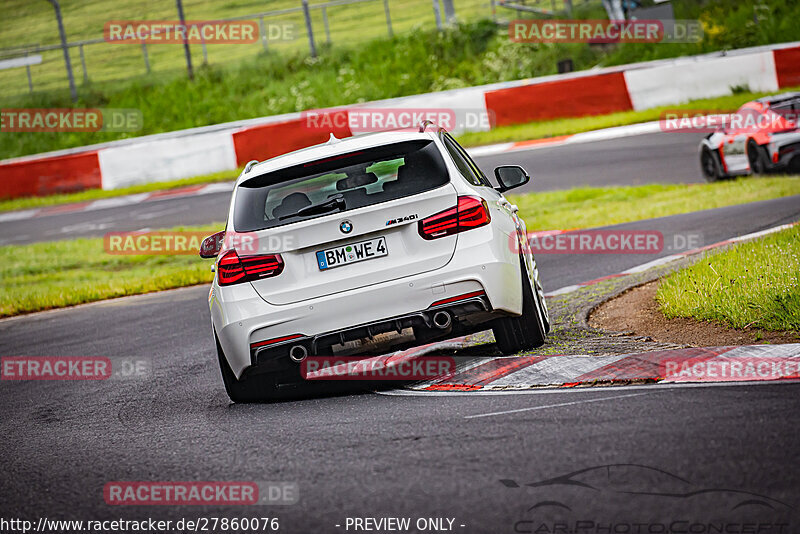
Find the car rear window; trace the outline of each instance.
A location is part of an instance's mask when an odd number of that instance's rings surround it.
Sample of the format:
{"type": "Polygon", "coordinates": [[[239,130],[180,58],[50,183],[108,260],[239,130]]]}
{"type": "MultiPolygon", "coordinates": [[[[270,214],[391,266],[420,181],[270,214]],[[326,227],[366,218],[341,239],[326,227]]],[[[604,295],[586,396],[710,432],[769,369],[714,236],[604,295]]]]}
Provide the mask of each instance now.
{"type": "Polygon", "coordinates": [[[270,228],[401,198],[440,187],[449,181],[446,166],[436,145],[430,139],[391,144],[340,155],[286,168],[249,179],[238,186],[234,208],[234,224],[236,231],[244,232],[270,228]],[[296,212],[306,207],[332,201],[339,197],[346,208],[342,211],[333,210],[324,213],[300,214],[296,212]]]}

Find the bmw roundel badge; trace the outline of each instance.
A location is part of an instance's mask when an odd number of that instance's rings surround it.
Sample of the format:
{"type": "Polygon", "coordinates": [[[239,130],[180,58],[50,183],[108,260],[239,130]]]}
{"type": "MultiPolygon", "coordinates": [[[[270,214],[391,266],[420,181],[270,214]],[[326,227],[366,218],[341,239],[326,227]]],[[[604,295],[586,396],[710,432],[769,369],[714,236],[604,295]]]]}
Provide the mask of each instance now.
{"type": "Polygon", "coordinates": [[[352,223],[348,220],[345,220],[340,223],[339,227],[341,232],[345,234],[349,234],[352,231],[353,227],[352,223]]]}

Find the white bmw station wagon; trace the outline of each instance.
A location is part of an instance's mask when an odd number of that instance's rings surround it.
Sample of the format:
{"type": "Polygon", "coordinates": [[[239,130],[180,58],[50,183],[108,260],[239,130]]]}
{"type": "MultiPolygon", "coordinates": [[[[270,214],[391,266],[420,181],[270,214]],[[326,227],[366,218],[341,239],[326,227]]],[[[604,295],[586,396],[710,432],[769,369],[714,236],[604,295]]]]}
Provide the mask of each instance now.
{"type": "Polygon", "coordinates": [[[214,281],[209,296],[212,324],[224,385],[235,403],[271,399],[285,387],[302,382],[299,365],[308,355],[375,355],[492,328],[499,350],[508,355],[542,345],[551,326],[536,264],[527,242],[525,223],[502,193],[529,182],[529,175],[519,166],[500,166],[494,170],[498,186],[493,186],[461,146],[445,130],[423,123],[417,131],[390,131],[336,139],[265,161],[248,163],[233,190],[226,230],[204,240],[200,256],[216,257],[214,281]]]}

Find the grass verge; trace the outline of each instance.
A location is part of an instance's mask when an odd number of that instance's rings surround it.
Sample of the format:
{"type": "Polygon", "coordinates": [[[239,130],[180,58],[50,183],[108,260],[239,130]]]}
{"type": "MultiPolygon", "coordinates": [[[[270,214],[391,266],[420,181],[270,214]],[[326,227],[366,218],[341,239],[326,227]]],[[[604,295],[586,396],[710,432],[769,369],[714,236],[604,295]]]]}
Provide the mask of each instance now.
{"type": "Polygon", "coordinates": [[[800,224],[794,227],[754,241],[740,244],[730,249],[709,255],[693,265],[670,275],[660,285],[656,297],[666,317],[686,317],[702,320],[720,321],[736,328],[756,327],[766,330],[800,330],[800,224]]]}
{"type": "MultiPolygon", "coordinates": [[[[70,240],[0,247],[0,316],[7,316],[156,291],[210,282],[212,278],[209,261],[194,255],[151,256],[139,255],[110,255],[105,252],[102,238],[82,238],[70,240]]],[[[224,228],[224,222],[196,227],[181,227],[173,230],[206,231],[210,234],[224,228]]]]}
{"type": "MultiPolygon", "coordinates": [[[[165,256],[127,256],[105,254],[102,237],[0,247],[0,317],[32,312],[123,296],[150,292],[211,282],[210,262],[193,255],[165,256]]],[[[800,193],[800,177],[787,178],[745,179],[729,182],[695,185],[655,185],[607,188],[587,188],[512,196],[530,230],[599,226],[783,196],[800,193]]],[[[201,231],[210,234],[221,229],[223,222],[196,227],[181,227],[172,230],[201,231]]],[[[796,254],[793,273],[797,273],[797,258],[796,254]]]]}

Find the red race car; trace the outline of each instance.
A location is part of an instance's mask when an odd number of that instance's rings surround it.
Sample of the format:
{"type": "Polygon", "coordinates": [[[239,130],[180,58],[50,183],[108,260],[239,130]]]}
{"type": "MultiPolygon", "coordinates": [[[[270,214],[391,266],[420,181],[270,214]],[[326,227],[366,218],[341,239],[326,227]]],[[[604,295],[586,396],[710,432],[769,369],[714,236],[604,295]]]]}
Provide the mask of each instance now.
{"type": "Polygon", "coordinates": [[[705,137],[700,143],[700,160],[702,172],[707,181],[713,181],[734,176],[752,174],[762,174],[770,172],[800,172],[800,97],[800,93],[785,93],[748,102],[726,120],[725,126],[705,137]]]}

